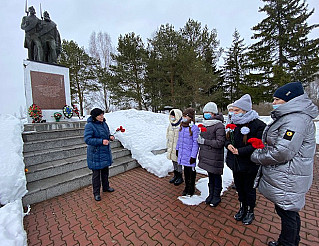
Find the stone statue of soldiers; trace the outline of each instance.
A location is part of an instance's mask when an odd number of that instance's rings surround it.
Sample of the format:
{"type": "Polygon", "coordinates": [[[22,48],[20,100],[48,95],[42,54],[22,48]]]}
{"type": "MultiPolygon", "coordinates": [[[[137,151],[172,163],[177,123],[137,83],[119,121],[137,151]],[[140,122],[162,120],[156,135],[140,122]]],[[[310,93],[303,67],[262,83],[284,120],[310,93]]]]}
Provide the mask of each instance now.
{"type": "Polygon", "coordinates": [[[40,39],[39,38],[39,31],[41,28],[41,20],[36,17],[35,14],[36,14],[35,10],[33,6],[30,6],[28,10],[28,15],[23,17],[22,20],[21,27],[25,32],[25,38],[24,47],[28,49],[28,59],[30,60],[39,61],[43,61],[43,51],[40,39]]]}
{"type": "Polygon", "coordinates": [[[46,10],[43,15],[44,19],[41,23],[41,29],[39,32],[39,37],[41,41],[44,55],[43,56],[43,61],[50,63],[57,63],[57,59],[59,55],[61,52],[61,42],[60,35],[57,29],[57,25],[50,19],[50,15],[46,10]]]}

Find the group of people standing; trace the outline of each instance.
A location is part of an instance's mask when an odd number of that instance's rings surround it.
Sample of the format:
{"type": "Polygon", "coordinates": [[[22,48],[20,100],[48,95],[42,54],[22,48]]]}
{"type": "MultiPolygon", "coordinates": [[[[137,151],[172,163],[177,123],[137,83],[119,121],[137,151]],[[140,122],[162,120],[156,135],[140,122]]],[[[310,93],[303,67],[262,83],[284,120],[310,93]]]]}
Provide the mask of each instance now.
{"type": "MultiPolygon", "coordinates": [[[[178,109],[171,110],[169,116],[170,123],[167,130],[167,158],[173,161],[174,171],[174,177],[169,181],[177,186],[183,183],[185,178],[185,188],[182,194],[191,196],[195,194],[196,162],[198,156],[198,166],[208,172],[209,181],[208,186],[209,194],[205,202],[214,208],[221,202],[222,176],[225,162],[233,172],[234,182],[238,193],[239,211],[234,215],[234,219],[248,225],[254,221],[254,209],[256,205],[256,187],[267,198],[275,203],[275,209],[281,219],[281,232],[277,241],[268,242],[268,246],[290,246],[299,244],[300,221],[299,212],[305,204],[305,196],[311,185],[313,176],[313,164],[316,145],[314,120],[318,115],[318,109],[307,96],[300,82],[292,82],[277,89],[274,94],[272,117],[273,121],[268,125],[259,119],[258,113],[252,109],[252,103],[250,95],[246,94],[228,106],[228,123],[225,128],[223,115],[218,111],[217,105],[213,102],[207,103],[203,109],[203,124],[198,126],[195,123],[195,110],[191,108],[182,111],[178,109]],[[228,151],[224,161],[224,149],[228,151]],[[260,144],[255,144],[258,139],[260,144]],[[184,180],[182,173],[184,169],[184,180]]],[[[101,200],[100,191],[102,186],[103,192],[114,192],[108,183],[109,167],[113,163],[110,145],[110,141],[114,140],[104,119],[104,113],[100,108],[93,109],[85,127],[84,139],[88,146],[87,151],[87,160],[89,169],[93,172],[92,180],[94,197],[97,202],[101,200]]]]}
{"type": "Polygon", "coordinates": [[[277,241],[268,242],[268,246],[282,246],[299,245],[300,219],[299,212],[305,204],[305,196],[311,185],[313,176],[313,164],[316,145],[315,136],[315,127],[313,121],[318,115],[318,109],[308,97],[300,82],[292,82],[281,87],[276,90],[273,97],[273,110],[271,114],[273,121],[268,125],[261,121],[257,112],[252,109],[252,103],[250,95],[246,94],[228,106],[228,121],[225,129],[224,120],[215,103],[210,101],[203,107],[203,124],[199,127],[195,125],[195,110],[191,108],[186,109],[183,113],[177,109],[172,109],[169,116],[170,124],[167,130],[167,158],[173,161],[174,171],[174,176],[169,182],[179,186],[183,182],[182,173],[182,165],[184,168],[185,188],[182,195],[193,195],[195,191],[195,185],[196,173],[195,168],[198,155],[198,166],[208,172],[209,181],[208,186],[209,195],[204,202],[215,208],[221,201],[220,194],[222,190],[222,177],[224,165],[224,147],[227,153],[225,162],[232,171],[239,202],[239,211],[234,215],[234,219],[248,225],[254,221],[254,209],[256,205],[256,187],[267,198],[275,203],[275,209],[281,219],[281,232],[277,241]]]}

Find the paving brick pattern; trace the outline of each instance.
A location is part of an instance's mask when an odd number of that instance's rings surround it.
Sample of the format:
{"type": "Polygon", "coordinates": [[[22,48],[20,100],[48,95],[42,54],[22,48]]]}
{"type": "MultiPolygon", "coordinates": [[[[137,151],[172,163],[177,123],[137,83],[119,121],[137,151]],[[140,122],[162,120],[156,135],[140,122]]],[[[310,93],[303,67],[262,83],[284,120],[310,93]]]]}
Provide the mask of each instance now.
{"type": "MultiPolygon", "coordinates": [[[[92,245],[96,246],[103,245],[205,245],[227,246],[264,245],[270,240],[277,239],[280,232],[280,220],[275,212],[273,204],[258,193],[257,200],[257,206],[255,212],[256,218],[252,225],[246,226],[234,220],[233,216],[237,211],[239,206],[235,190],[230,189],[224,193],[221,204],[215,208],[210,207],[203,203],[197,206],[188,206],[181,203],[177,198],[182,193],[183,185],[176,187],[167,182],[172,177],[159,178],[140,168],[136,168],[125,173],[110,178],[110,184],[116,189],[115,193],[102,193],[102,201],[94,202],[91,186],[48,200],[31,206],[31,214],[24,219],[24,225],[27,232],[29,246],[48,245],[92,245]]],[[[319,207],[318,156],[316,156],[314,178],[313,184],[306,198],[306,207],[300,212],[301,220],[301,240],[300,245],[319,245],[319,207]]],[[[197,179],[205,176],[198,175],[197,179]]]]}

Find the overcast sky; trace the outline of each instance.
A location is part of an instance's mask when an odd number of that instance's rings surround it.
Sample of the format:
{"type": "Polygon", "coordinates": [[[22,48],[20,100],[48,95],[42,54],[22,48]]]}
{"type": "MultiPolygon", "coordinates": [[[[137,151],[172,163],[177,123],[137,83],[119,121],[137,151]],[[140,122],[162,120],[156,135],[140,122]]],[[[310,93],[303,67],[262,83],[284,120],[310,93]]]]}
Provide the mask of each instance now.
{"type": "MultiPolygon", "coordinates": [[[[254,43],[251,39],[252,33],[251,28],[262,20],[265,16],[257,11],[262,5],[262,1],[258,0],[159,0],[93,0],[89,1],[83,0],[28,0],[28,6],[34,6],[40,19],[40,2],[44,11],[48,11],[52,20],[57,24],[62,39],[73,40],[88,49],[89,36],[94,31],[100,31],[109,33],[115,47],[119,35],[134,32],[142,37],[144,44],[150,38],[160,25],[168,23],[173,25],[176,31],[184,26],[189,18],[201,22],[202,26],[207,25],[209,30],[216,29],[222,48],[230,47],[235,27],[245,40],[246,44],[254,43]]],[[[21,20],[24,15],[25,0],[6,0],[1,3],[2,10],[0,20],[1,37],[0,42],[0,89],[1,93],[0,100],[0,113],[18,112],[20,107],[25,106],[24,87],[23,60],[27,58],[27,49],[23,48],[24,38],[24,31],[20,29],[21,20]]],[[[319,0],[307,0],[310,9],[315,7],[315,12],[308,22],[310,24],[319,23],[319,0]]],[[[319,37],[319,29],[312,32],[310,38],[319,37]]]]}

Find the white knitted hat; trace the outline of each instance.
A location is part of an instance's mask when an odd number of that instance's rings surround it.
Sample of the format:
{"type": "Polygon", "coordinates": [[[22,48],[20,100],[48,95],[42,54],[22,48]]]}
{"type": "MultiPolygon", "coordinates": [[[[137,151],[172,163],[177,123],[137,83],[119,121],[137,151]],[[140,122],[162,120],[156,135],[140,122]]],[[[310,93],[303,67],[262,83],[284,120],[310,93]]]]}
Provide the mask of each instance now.
{"type": "Polygon", "coordinates": [[[209,102],[204,106],[203,111],[204,112],[210,112],[214,114],[217,114],[218,113],[218,109],[216,104],[213,102],[209,102]]]}

